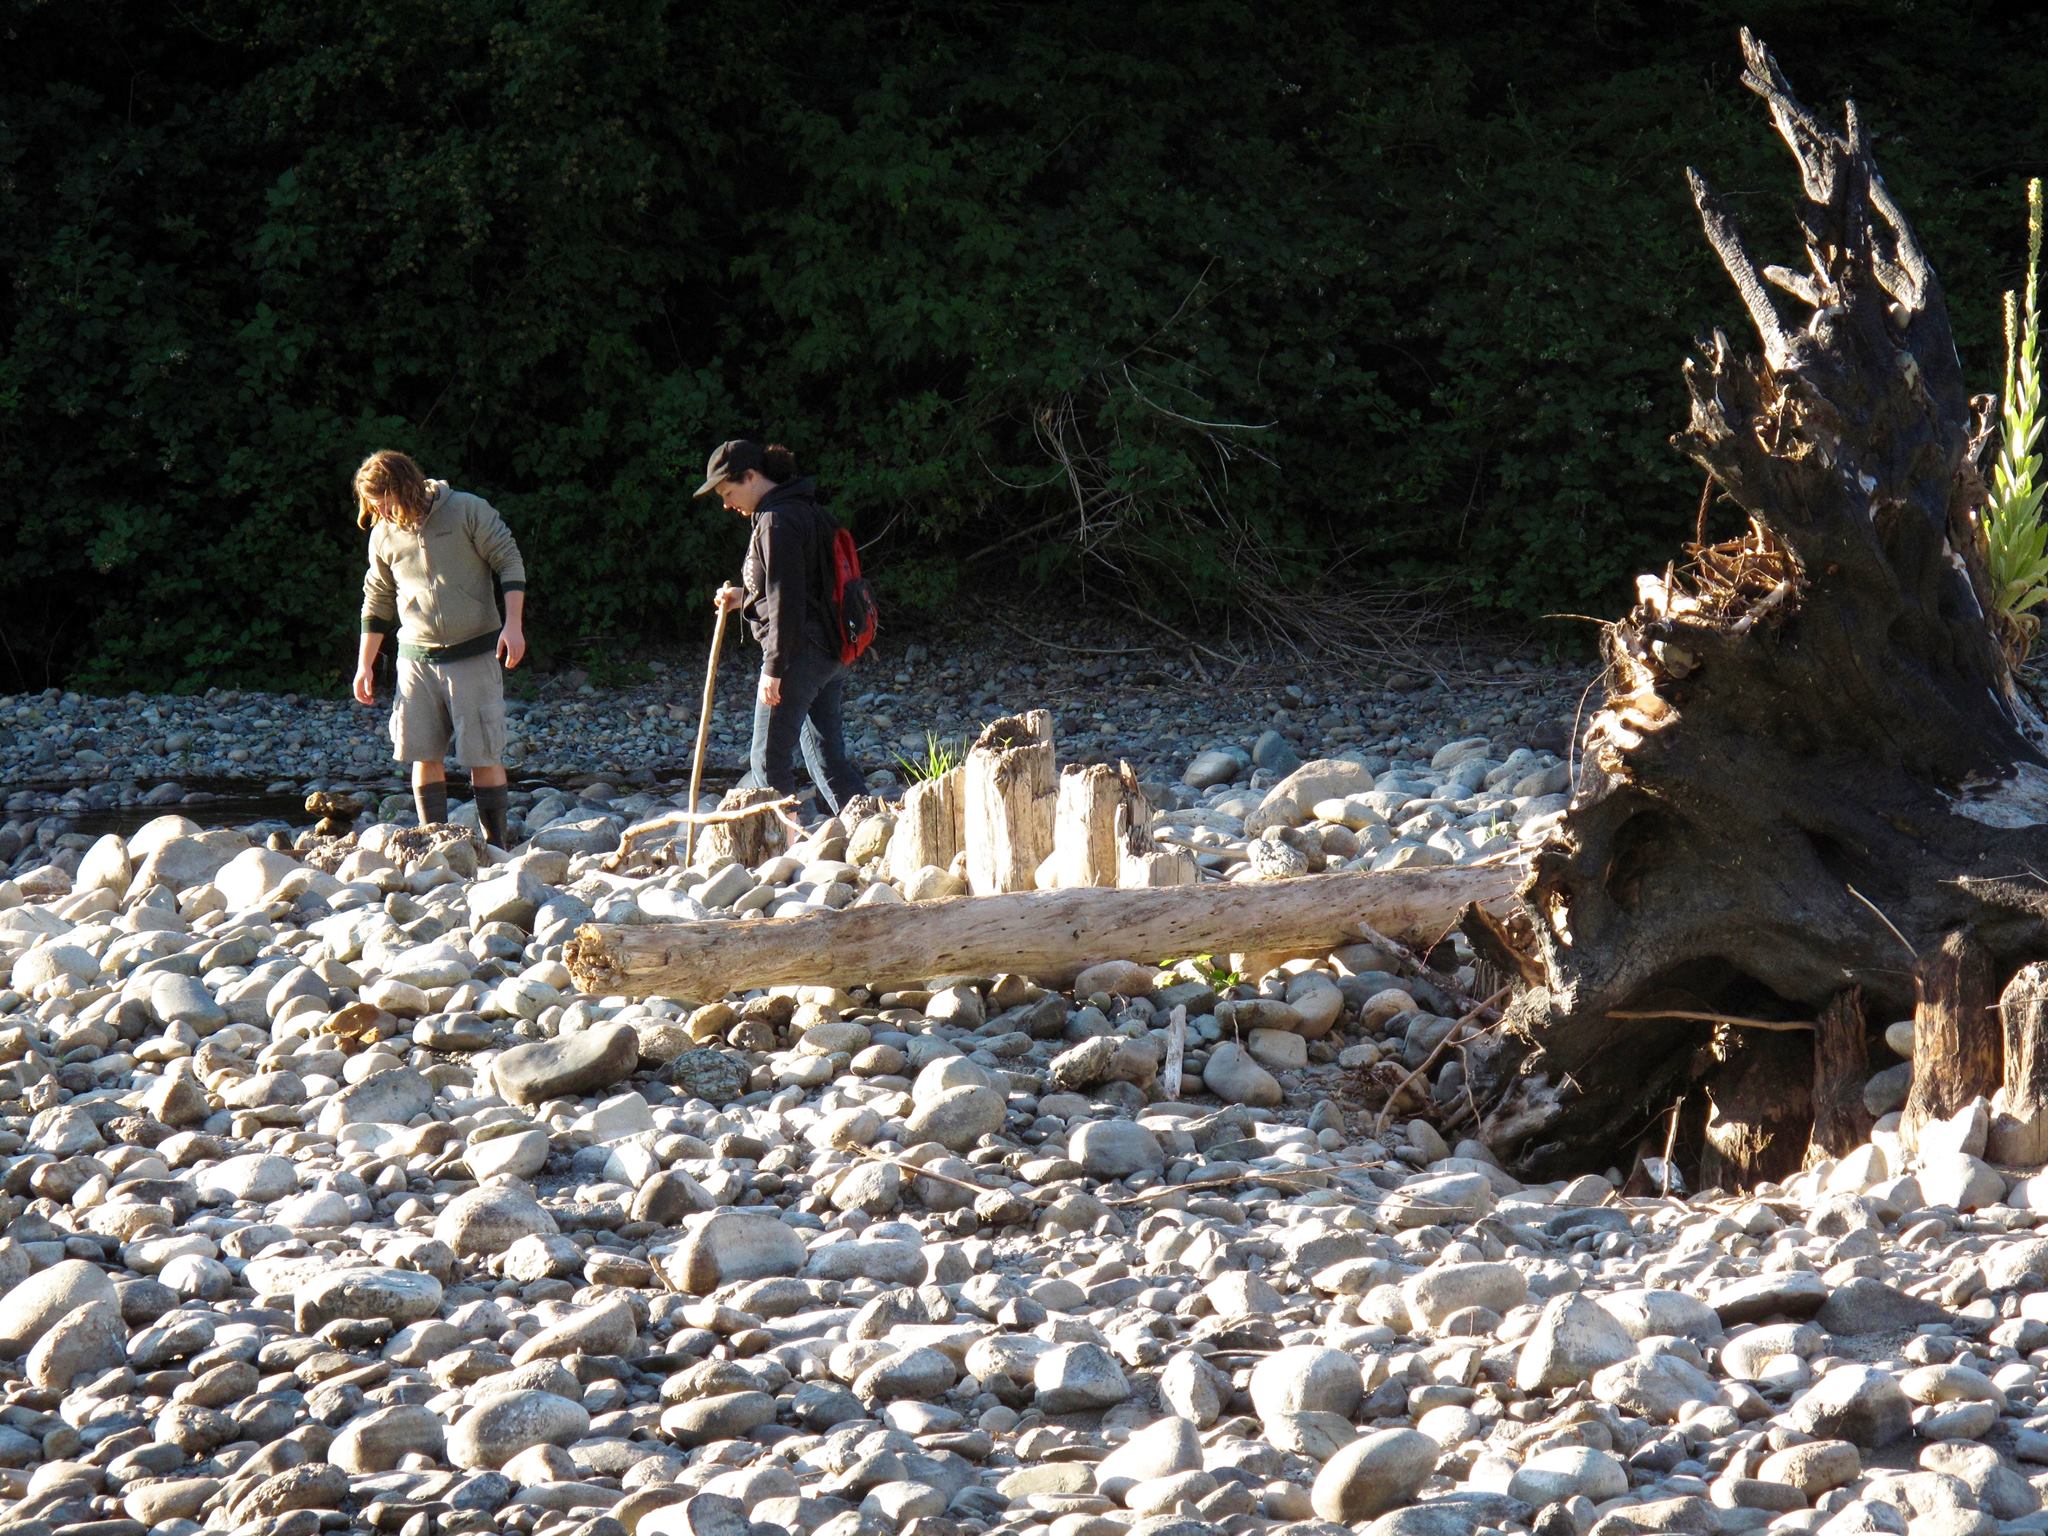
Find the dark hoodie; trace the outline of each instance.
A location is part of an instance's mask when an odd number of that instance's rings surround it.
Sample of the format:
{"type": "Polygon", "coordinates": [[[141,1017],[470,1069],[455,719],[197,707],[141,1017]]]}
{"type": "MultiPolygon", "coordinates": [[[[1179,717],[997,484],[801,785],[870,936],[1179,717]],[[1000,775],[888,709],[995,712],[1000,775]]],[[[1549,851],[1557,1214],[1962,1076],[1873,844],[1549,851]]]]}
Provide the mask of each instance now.
{"type": "Polygon", "coordinates": [[[838,524],[817,504],[815,480],[803,476],[777,486],[764,495],[752,517],[752,531],[743,569],[745,600],[742,610],[764,653],[763,670],[767,676],[782,678],[802,650],[808,648],[836,658],[831,612],[831,543],[838,524]]]}

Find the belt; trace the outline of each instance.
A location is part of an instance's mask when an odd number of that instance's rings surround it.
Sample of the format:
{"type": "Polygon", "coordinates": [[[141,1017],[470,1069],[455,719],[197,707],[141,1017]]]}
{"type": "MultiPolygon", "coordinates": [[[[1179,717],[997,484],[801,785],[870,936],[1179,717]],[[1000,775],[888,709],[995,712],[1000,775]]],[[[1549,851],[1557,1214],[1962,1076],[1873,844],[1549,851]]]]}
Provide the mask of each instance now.
{"type": "Polygon", "coordinates": [[[451,663],[493,653],[496,647],[497,633],[492,631],[453,645],[433,646],[401,643],[397,651],[401,659],[436,664],[451,663]]]}

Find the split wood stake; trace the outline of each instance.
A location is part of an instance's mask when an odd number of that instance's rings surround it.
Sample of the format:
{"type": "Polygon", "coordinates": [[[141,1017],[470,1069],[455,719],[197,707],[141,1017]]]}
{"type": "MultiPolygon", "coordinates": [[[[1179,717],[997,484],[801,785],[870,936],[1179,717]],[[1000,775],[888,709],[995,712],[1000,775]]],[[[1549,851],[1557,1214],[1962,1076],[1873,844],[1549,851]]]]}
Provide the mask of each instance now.
{"type": "Polygon", "coordinates": [[[1169,1102],[1178,1101],[1184,1062],[1185,1040],[1187,1013],[1185,1005],[1177,1004],[1170,1014],[1169,1036],[1163,1075],[1165,1095],[1169,1102]]]}
{"type": "MultiPolygon", "coordinates": [[[[717,667],[728,615],[723,593],[728,589],[722,585],[700,708],[700,718],[693,755],[688,810],[694,815],[697,811],[710,722],[714,708],[717,667]]],[[[693,859],[696,824],[694,820],[685,824],[684,868],[689,867],[693,859]]]]}

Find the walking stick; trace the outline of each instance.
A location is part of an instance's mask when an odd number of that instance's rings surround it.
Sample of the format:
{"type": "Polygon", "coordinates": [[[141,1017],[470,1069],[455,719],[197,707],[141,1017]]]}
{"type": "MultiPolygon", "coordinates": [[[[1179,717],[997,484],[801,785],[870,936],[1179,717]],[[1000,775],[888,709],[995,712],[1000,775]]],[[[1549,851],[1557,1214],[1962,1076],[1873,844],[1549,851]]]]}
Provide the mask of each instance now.
{"type": "MultiPolygon", "coordinates": [[[[721,599],[718,607],[700,709],[700,718],[693,756],[689,795],[689,811],[694,815],[698,809],[698,802],[710,724],[714,707],[717,667],[729,610],[721,599]]],[[[693,860],[696,822],[686,824],[684,866],[688,867],[693,860]]]]}

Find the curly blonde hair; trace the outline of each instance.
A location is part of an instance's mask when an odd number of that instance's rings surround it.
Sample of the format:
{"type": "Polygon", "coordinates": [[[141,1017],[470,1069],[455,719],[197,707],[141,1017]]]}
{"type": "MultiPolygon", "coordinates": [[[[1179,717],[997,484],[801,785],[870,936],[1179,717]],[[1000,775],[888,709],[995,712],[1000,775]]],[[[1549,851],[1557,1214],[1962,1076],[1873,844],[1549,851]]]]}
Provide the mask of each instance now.
{"type": "Polygon", "coordinates": [[[358,506],[358,526],[368,530],[376,520],[387,520],[407,532],[417,532],[431,508],[426,478],[416,462],[406,453],[395,450],[380,450],[365,460],[355,473],[354,490],[358,506]],[[387,500],[397,503],[398,511],[387,514],[380,505],[387,500]]]}

